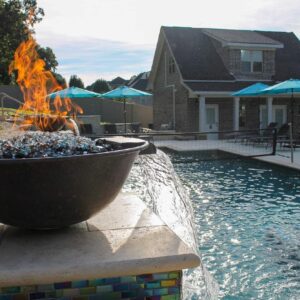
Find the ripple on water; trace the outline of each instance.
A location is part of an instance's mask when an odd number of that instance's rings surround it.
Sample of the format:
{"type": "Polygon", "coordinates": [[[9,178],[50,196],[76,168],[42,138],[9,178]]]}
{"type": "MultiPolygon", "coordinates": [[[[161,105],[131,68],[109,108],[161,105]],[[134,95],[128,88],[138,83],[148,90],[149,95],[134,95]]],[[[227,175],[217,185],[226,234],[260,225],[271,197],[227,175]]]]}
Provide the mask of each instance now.
{"type": "Polygon", "coordinates": [[[300,173],[295,171],[273,166],[253,160],[238,159],[228,160],[203,160],[203,153],[199,152],[192,153],[169,153],[174,164],[175,169],[183,182],[190,192],[196,214],[195,218],[201,252],[204,264],[219,283],[223,299],[300,299],[300,173]]]}

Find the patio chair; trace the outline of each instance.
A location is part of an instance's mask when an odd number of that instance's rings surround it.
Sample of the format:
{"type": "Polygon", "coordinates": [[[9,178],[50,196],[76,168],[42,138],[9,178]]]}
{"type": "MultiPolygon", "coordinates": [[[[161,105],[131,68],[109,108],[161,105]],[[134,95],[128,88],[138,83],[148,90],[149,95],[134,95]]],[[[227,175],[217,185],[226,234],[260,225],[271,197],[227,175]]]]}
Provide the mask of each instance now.
{"type": "Polygon", "coordinates": [[[231,141],[235,143],[237,143],[237,142],[242,144],[247,143],[248,140],[252,138],[257,137],[259,134],[259,130],[244,130],[246,131],[236,132],[232,133],[228,135],[226,135],[225,139],[228,139],[229,137],[229,141],[231,141]]]}
{"type": "Polygon", "coordinates": [[[271,144],[273,143],[273,139],[274,129],[278,128],[277,127],[277,123],[275,122],[271,122],[266,129],[259,130],[259,135],[255,137],[253,137],[253,136],[248,139],[246,143],[248,144],[252,144],[254,146],[261,145],[265,144],[266,148],[271,144]]]}
{"type": "MultiPolygon", "coordinates": [[[[290,132],[290,128],[289,124],[283,124],[281,128],[279,129],[277,137],[277,143],[279,143],[280,148],[289,148],[291,147],[290,132]]],[[[293,135],[293,148],[299,148],[300,144],[300,140],[299,135],[295,135],[294,137],[293,135]]]]}
{"type": "Polygon", "coordinates": [[[289,124],[286,123],[282,125],[279,129],[277,133],[277,142],[281,144],[284,140],[285,141],[289,140],[289,128],[290,128],[289,124]]]}

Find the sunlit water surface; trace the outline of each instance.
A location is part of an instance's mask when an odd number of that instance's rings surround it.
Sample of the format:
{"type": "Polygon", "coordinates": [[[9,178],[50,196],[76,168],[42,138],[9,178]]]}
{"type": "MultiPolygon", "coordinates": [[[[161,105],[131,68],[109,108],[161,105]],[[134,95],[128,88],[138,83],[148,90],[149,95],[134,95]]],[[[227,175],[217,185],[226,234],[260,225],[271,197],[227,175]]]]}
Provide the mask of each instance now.
{"type": "Polygon", "coordinates": [[[182,153],[168,152],[177,173],[185,186],[189,189],[195,212],[196,227],[199,240],[199,247],[204,264],[220,285],[220,295],[222,299],[300,299],[300,172],[274,166],[254,160],[224,157],[221,153],[211,152],[188,152],[182,153]]]}

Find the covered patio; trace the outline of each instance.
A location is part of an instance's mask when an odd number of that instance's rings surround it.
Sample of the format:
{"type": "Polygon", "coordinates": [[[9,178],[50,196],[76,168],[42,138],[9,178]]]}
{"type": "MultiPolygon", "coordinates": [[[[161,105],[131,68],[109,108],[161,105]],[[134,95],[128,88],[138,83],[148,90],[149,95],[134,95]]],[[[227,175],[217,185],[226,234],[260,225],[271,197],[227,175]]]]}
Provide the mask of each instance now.
{"type": "Polygon", "coordinates": [[[289,95],[260,95],[259,92],[270,86],[261,83],[254,83],[239,91],[225,95],[204,94],[198,95],[199,111],[199,132],[227,131],[231,130],[235,131],[253,129],[262,129],[267,128],[270,123],[275,123],[278,130],[285,124],[292,122],[295,129],[294,134],[297,135],[300,133],[300,98],[294,98],[293,107],[293,121],[291,116],[292,107],[289,95]]]}

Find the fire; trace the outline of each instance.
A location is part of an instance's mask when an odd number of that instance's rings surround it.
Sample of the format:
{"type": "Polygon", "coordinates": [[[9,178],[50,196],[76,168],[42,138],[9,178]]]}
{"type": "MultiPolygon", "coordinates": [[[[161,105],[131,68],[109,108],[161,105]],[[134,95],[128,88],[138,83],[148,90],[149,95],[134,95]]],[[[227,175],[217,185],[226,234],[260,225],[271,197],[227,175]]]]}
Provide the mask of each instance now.
{"type": "Polygon", "coordinates": [[[40,59],[36,50],[37,44],[32,35],[28,34],[28,39],[21,43],[15,52],[14,57],[9,69],[10,74],[16,73],[17,77],[17,82],[23,94],[24,100],[24,104],[18,109],[16,119],[20,120],[20,116],[25,116],[21,126],[24,128],[30,128],[32,124],[37,128],[43,131],[57,131],[65,125],[72,128],[73,122],[68,120],[70,116],[75,117],[76,113],[82,113],[81,108],[75,104],[68,98],[61,98],[57,95],[53,101],[46,95],[63,89],[57,82],[53,74],[49,71],[45,70],[45,64],[44,60],[40,59]]]}

